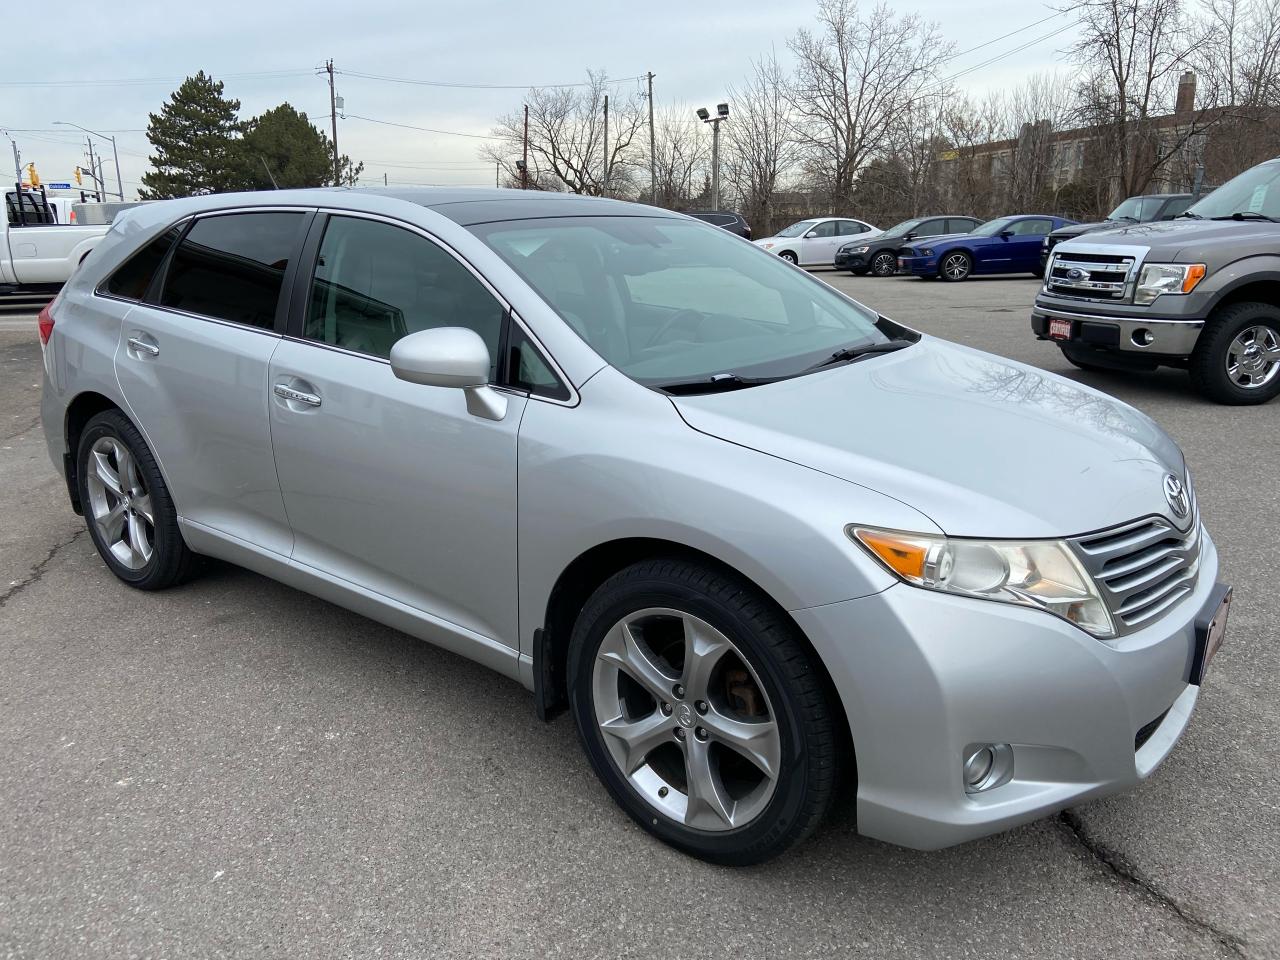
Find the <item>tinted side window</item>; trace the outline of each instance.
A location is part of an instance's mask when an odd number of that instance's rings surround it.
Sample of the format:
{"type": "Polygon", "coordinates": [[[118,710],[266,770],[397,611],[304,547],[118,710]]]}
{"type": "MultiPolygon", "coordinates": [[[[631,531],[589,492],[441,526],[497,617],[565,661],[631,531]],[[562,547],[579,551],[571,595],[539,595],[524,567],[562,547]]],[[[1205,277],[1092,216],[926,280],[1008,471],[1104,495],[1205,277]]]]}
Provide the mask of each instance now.
{"type": "Polygon", "coordinates": [[[286,268],[298,245],[300,229],[305,221],[304,213],[267,212],[209,216],[198,220],[175,250],[168,269],[160,305],[210,317],[266,329],[273,329],[286,268]]]}
{"type": "Polygon", "coordinates": [[[836,235],[835,231],[836,227],[836,221],[827,221],[819,224],[810,231],[806,232],[805,236],[811,234],[817,238],[830,238],[836,235]]]}
{"type": "Polygon", "coordinates": [[[1052,225],[1051,221],[1039,219],[1033,219],[1019,221],[1011,226],[1012,233],[1016,236],[1026,236],[1043,235],[1049,233],[1052,225]]]}
{"type": "Polygon", "coordinates": [[[156,271],[171,247],[181,233],[181,228],[174,226],[139,250],[115,271],[102,286],[101,291],[115,297],[132,300],[140,300],[144,298],[156,271]]]}
{"type": "Polygon", "coordinates": [[[1191,197],[1170,199],[1159,216],[1161,220],[1172,219],[1183,212],[1190,206],[1193,201],[1191,197]]]}
{"type": "Polygon", "coordinates": [[[510,329],[507,357],[506,381],[509,385],[536,395],[566,400],[571,396],[567,388],[561,383],[545,358],[524,332],[514,322],[510,329]]]}
{"type": "Polygon", "coordinates": [[[978,222],[965,218],[950,218],[945,223],[944,229],[940,232],[949,233],[966,233],[971,232],[978,222]]]}
{"type": "Polygon", "coordinates": [[[333,216],[326,227],[314,275],[304,334],[309,339],[386,359],[393,344],[407,334],[430,328],[462,326],[477,331],[489,348],[493,381],[505,310],[476,277],[454,257],[422,236],[389,224],[356,218],[333,216]]]}

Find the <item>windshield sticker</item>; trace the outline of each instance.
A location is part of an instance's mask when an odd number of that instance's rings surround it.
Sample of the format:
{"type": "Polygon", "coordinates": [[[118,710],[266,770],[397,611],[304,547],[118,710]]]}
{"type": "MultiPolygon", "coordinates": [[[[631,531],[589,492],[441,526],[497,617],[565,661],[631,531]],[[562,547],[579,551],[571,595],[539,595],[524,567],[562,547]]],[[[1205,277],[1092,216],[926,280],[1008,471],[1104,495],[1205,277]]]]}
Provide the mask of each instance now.
{"type": "Polygon", "coordinates": [[[1264,207],[1268,186],[1265,184],[1255,187],[1248,205],[1248,212],[1261,213],[1264,207]]]}

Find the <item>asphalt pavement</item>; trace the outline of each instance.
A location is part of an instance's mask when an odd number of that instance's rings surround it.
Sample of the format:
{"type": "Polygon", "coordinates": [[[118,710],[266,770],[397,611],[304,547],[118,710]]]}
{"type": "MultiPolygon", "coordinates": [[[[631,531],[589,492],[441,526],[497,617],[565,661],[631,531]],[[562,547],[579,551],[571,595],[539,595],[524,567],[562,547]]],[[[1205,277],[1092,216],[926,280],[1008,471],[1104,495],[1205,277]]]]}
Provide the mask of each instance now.
{"type": "Polygon", "coordinates": [[[1211,406],[1191,393],[1184,373],[1117,375],[1080,373],[1028,332],[1033,280],[975,280],[961,285],[819,274],[886,314],[929,332],[1077,378],[1135,404],[1159,420],[1187,450],[1203,513],[1237,593],[1226,644],[1213,664],[1197,712],[1179,748],[1143,787],[998,836],[932,854],[904,850],[858,837],[849,801],[813,839],[782,860],[742,871],[707,866],[645,836],[616,808],[590,772],[567,716],[541,725],[523,688],[468,662],[259,576],[220,564],[188,586],[154,595],[115,582],[95,553],[48,458],[37,419],[40,352],[32,319],[0,322],[0,958],[360,957],[1022,957],[1264,957],[1280,955],[1280,844],[1275,573],[1280,567],[1280,401],[1259,409],[1211,406]]]}

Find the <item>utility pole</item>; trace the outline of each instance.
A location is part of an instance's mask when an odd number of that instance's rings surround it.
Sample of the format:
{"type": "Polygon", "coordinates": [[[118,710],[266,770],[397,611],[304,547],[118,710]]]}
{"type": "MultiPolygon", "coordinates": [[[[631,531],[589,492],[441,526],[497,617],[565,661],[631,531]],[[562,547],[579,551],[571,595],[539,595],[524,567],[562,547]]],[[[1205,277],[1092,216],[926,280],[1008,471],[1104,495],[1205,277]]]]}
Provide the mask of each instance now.
{"type": "Polygon", "coordinates": [[[524,106],[524,116],[523,137],[521,175],[521,190],[528,190],[528,157],[529,135],[529,108],[527,102],[524,106]]]}
{"type": "Polygon", "coordinates": [[[90,174],[95,183],[95,200],[100,202],[102,198],[101,195],[101,183],[92,147],[92,142],[90,138],[85,138],[88,148],[89,168],[90,174]]]}
{"type": "Polygon", "coordinates": [[[654,118],[653,87],[654,74],[650,70],[647,74],[647,89],[649,132],[651,187],[650,203],[657,206],[657,175],[654,118]]]}
{"type": "Polygon", "coordinates": [[[118,154],[115,137],[113,136],[110,138],[113,150],[113,160],[115,167],[117,178],[117,192],[119,200],[123,202],[124,199],[120,166],[118,159],[118,154]]]}
{"type": "Polygon", "coordinates": [[[334,81],[334,70],[333,59],[328,59],[325,68],[328,75],[328,82],[330,94],[331,110],[331,124],[333,148],[333,158],[334,186],[340,186],[340,167],[338,143],[336,97],[334,81]]]}
{"type": "Polygon", "coordinates": [[[389,185],[388,180],[388,176],[386,172],[384,172],[384,187],[387,187],[389,185]]]}
{"type": "Polygon", "coordinates": [[[609,95],[606,93],[604,97],[604,119],[603,132],[604,154],[604,173],[601,194],[603,196],[607,196],[609,179],[609,159],[608,134],[609,95]]]}
{"type": "Polygon", "coordinates": [[[500,187],[501,160],[495,160],[495,189],[500,187]]]}

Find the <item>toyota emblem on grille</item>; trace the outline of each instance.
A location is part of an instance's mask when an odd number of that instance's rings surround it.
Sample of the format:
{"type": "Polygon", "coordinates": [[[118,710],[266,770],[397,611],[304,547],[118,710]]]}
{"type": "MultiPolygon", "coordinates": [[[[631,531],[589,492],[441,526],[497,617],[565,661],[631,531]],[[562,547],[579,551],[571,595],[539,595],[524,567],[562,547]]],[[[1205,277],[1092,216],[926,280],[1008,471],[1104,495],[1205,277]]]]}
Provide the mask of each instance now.
{"type": "Polygon", "coordinates": [[[1179,518],[1187,518],[1190,509],[1188,493],[1181,482],[1171,474],[1166,474],[1163,481],[1165,497],[1175,515],[1179,518]]]}
{"type": "Polygon", "coordinates": [[[1067,271],[1067,279],[1074,281],[1081,281],[1089,278],[1089,273],[1082,269],[1073,267],[1067,271]]]}

